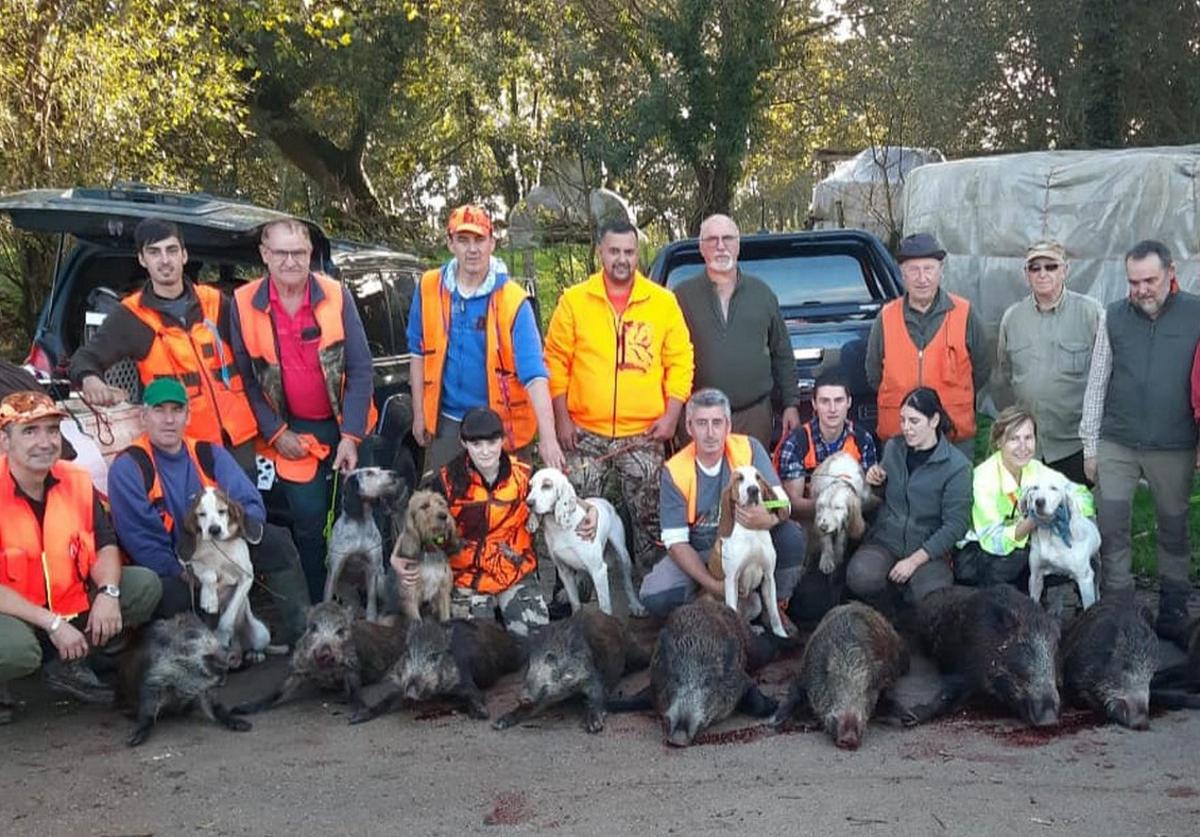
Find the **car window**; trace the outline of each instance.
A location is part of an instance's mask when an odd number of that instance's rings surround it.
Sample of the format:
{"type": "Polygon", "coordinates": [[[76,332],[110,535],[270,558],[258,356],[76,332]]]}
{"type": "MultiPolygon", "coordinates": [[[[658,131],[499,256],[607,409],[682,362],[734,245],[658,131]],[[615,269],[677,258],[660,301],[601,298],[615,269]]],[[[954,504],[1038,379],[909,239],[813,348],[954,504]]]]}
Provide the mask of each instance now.
{"type": "MultiPolygon", "coordinates": [[[[826,254],[760,258],[746,257],[739,258],[739,265],[744,273],[755,276],[771,286],[783,308],[808,304],[865,303],[873,300],[867,277],[859,260],[849,254],[826,254]]],[[[703,262],[675,266],[667,275],[667,286],[672,288],[704,270],[703,262]]]]}
{"type": "Polygon", "coordinates": [[[343,271],[341,280],[350,290],[356,302],[357,308],[365,330],[372,355],[377,357],[395,354],[394,348],[395,344],[391,311],[388,302],[388,287],[389,283],[381,272],[373,271],[354,273],[343,271]]]}

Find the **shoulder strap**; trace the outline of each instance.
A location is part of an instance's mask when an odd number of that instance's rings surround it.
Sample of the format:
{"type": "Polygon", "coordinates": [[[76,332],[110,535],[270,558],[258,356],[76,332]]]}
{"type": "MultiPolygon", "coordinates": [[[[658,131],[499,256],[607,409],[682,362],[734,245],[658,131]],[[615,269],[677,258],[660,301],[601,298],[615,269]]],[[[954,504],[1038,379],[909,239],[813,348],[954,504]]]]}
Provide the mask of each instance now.
{"type": "Polygon", "coordinates": [[[211,481],[216,482],[215,471],[215,457],[212,443],[207,441],[197,441],[195,444],[196,459],[200,468],[206,477],[211,481]]]}
{"type": "Polygon", "coordinates": [[[132,457],[139,468],[142,475],[145,491],[149,494],[154,484],[156,474],[153,463],[149,455],[145,450],[138,446],[131,446],[126,448],[125,453],[132,457]]]}

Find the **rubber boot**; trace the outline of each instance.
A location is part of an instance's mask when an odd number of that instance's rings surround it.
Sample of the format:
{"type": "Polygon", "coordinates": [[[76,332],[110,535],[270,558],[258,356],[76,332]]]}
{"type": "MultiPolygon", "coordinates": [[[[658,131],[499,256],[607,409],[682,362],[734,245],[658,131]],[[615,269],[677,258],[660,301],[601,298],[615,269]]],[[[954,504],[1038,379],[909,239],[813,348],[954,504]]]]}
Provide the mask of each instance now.
{"type": "Polygon", "coordinates": [[[1187,651],[1190,625],[1188,606],[1189,587],[1171,584],[1164,580],[1160,589],[1158,614],[1155,625],[1155,630],[1159,637],[1174,643],[1187,651]]]}
{"type": "Polygon", "coordinates": [[[302,569],[298,565],[287,569],[264,574],[264,580],[279,610],[280,624],[279,633],[272,638],[274,643],[293,647],[306,630],[307,611],[311,603],[306,579],[302,569]]]}

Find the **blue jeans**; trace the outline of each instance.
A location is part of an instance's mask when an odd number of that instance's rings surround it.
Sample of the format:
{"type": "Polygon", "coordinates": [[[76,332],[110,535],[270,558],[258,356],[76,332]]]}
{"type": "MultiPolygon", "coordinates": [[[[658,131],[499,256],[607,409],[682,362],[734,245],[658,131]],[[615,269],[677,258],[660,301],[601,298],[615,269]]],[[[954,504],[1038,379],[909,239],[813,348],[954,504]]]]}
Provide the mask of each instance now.
{"type": "MultiPolygon", "coordinates": [[[[781,601],[790,599],[798,583],[806,549],[806,540],[803,530],[796,522],[789,520],[780,523],[769,530],[776,553],[776,566],[774,575],[778,597],[781,601]]],[[[688,578],[686,583],[648,594],[643,592],[640,596],[643,604],[651,614],[661,617],[665,616],[677,607],[690,601],[696,595],[697,585],[688,578]]],[[[660,561],[673,561],[669,555],[660,561]]],[[[707,560],[707,554],[700,556],[702,560],[707,560]]]]}
{"type": "Polygon", "coordinates": [[[292,533],[300,558],[311,602],[323,601],[326,572],[326,545],[324,532],[327,516],[331,507],[333,486],[331,463],[340,438],[340,431],[335,420],[314,421],[291,418],[288,423],[289,429],[298,434],[309,433],[331,449],[330,457],[320,463],[312,480],[303,484],[280,479],[292,518],[292,533]]]}

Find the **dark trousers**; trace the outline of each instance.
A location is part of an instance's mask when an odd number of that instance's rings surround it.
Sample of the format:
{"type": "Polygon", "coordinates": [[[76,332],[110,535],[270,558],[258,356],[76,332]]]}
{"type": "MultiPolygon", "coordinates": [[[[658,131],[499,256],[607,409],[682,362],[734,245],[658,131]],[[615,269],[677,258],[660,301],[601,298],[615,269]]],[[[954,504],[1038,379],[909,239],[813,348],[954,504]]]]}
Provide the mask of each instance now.
{"type": "Polygon", "coordinates": [[[1068,477],[1073,482],[1092,488],[1093,484],[1086,476],[1084,469],[1084,458],[1082,450],[1073,455],[1062,459],[1044,463],[1049,467],[1058,471],[1068,477]]]}
{"type": "Polygon", "coordinates": [[[1016,549],[1007,555],[997,555],[987,552],[976,542],[969,542],[958,552],[954,562],[954,577],[956,583],[969,586],[988,586],[999,583],[1011,584],[1026,593],[1028,589],[1029,567],[1029,548],[1016,549]]]}
{"type": "MultiPolygon", "coordinates": [[[[299,555],[290,532],[285,528],[268,523],[264,525],[263,537],[260,542],[249,547],[250,561],[257,575],[264,575],[266,587],[279,608],[281,628],[273,632],[276,641],[289,644],[295,641],[304,631],[307,609],[311,601],[305,577],[301,569],[299,555]]],[[[180,576],[162,577],[162,597],[154,614],[156,618],[165,618],[181,612],[193,609],[193,592],[191,586],[180,576]]]]}
{"type": "Polygon", "coordinates": [[[310,601],[317,602],[323,599],[326,570],[326,545],[324,531],[332,500],[333,484],[331,464],[333,456],[340,439],[340,431],[334,420],[316,421],[290,419],[289,428],[298,434],[309,433],[330,447],[330,456],[320,464],[312,480],[302,483],[280,479],[292,518],[292,532],[307,584],[310,601]]]}
{"type": "Polygon", "coordinates": [[[896,595],[900,593],[909,604],[915,604],[930,592],[954,584],[954,577],[947,560],[935,556],[919,567],[903,585],[897,585],[888,578],[888,574],[900,558],[878,543],[868,543],[860,547],[852,556],[847,567],[847,587],[854,596],[884,610],[890,609],[896,595]]]}

